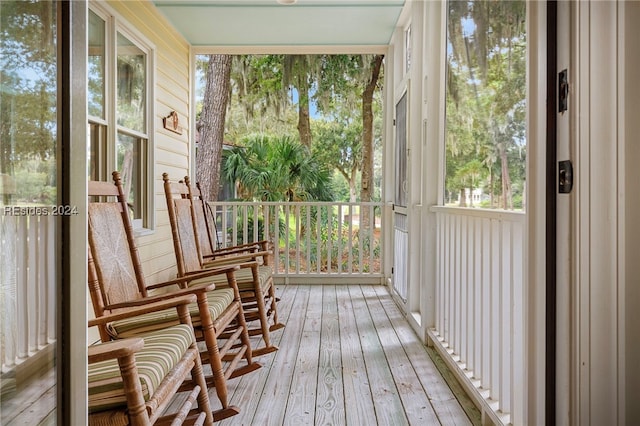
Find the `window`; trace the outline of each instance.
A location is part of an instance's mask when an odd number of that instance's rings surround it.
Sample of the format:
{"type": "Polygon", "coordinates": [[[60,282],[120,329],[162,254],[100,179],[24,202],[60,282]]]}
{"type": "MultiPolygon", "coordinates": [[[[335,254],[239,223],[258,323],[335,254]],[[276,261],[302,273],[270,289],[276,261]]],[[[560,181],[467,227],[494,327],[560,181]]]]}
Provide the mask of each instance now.
{"type": "Polygon", "coordinates": [[[411,66],[411,45],[412,41],[411,36],[411,26],[408,26],[404,33],[404,52],[405,66],[404,73],[409,73],[411,66]]]}
{"type": "Polygon", "coordinates": [[[149,124],[151,101],[150,90],[152,48],[138,36],[128,30],[123,22],[108,13],[97,9],[89,11],[88,86],[88,110],[89,114],[88,133],[88,178],[99,180],[111,180],[111,170],[119,170],[135,228],[151,228],[152,178],[149,165],[151,144],[149,124]]]}
{"type": "Polygon", "coordinates": [[[396,206],[407,207],[407,93],[406,91],[396,105],[396,128],[395,151],[395,170],[396,176],[395,193],[394,202],[396,206]]]}
{"type": "Polygon", "coordinates": [[[524,209],[526,141],[526,64],[525,1],[509,1],[501,2],[479,0],[475,1],[450,1],[448,5],[447,42],[446,133],[446,149],[445,204],[467,207],[479,207],[509,209],[524,209]]]}
{"type": "Polygon", "coordinates": [[[70,245],[61,243],[62,228],[77,220],[77,206],[63,205],[69,199],[62,190],[70,182],[69,165],[63,159],[70,146],[66,131],[57,131],[71,121],[70,114],[74,110],[66,100],[71,98],[71,86],[67,84],[76,73],[67,74],[64,66],[70,62],[70,44],[75,43],[71,27],[71,14],[78,8],[70,3],[46,0],[14,1],[1,0],[0,5],[0,243],[2,247],[0,259],[0,424],[64,425],[70,422],[69,413],[64,410],[75,387],[59,377],[68,377],[71,339],[64,327],[68,320],[63,297],[69,287],[70,245]]]}

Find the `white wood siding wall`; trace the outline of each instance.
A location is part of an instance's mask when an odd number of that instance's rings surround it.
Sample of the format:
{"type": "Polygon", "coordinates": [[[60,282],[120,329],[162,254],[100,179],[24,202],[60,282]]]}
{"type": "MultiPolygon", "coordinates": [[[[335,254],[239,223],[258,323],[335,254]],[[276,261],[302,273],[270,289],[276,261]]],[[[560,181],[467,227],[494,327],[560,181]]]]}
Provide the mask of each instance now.
{"type": "Polygon", "coordinates": [[[578,392],[577,421],[583,425],[622,424],[617,401],[621,396],[618,389],[619,371],[619,343],[618,293],[620,289],[617,264],[619,258],[618,231],[619,188],[617,180],[618,153],[617,115],[617,33],[616,3],[602,2],[585,2],[579,4],[579,27],[578,50],[579,58],[578,105],[581,117],[576,130],[579,136],[577,159],[577,278],[577,318],[579,326],[577,332],[578,392]]]}
{"type": "Polygon", "coordinates": [[[579,112],[577,154],[576,273],[576,355],[573,360],[577,370],[574,386],[576,393],[574,424],[587,425],[614,424],[638,424],[640,420],[640,368],[638,364],[640,357],[639,275],[640,199],[638,192],[640,151],[638,147],[640,96],[638,77],[640,69],[639,28],[640,4],[636,2],[591,2],[578,2],[577,52],[579,56],[577,90],[579,112]]]}
{"type": "Polygon", "coordinates": [[[175,257],[171,240],[171,233],[162,183],[162,173],[167,172],[172,180],[179,180],[190,173],[191,155],[190,143],[194,143],[190,130],[191,121],[190,62],[190,46],[184,38],[171,27],[150,1],[112,1],[108,3],[120,16],[145,36],[155,47],[155,68],[153,72],[155,81],[154,96],[154,104],[155,114],[150,132],[153,136],[153,160],[154,166],[151,171],[154,177],[155,187],[155,199],[156,229],[151,233],[139,236],[137,240],[145,274],[151,283],[175,277],[175,257]],[[181,136],[162,127],[162,119],[174,110],[178,113],[180,124],[183,128],[181,136]]]}
{"type": "Polygon", "coordinates": [[[622,81],[622,103],[625,113],[619,118],[623,120],[623,148],[621,153],[623,166],[619,171],[619,178],[625,189],[624,194],[624,233],[626,237],[622,242],[625,248],[624,265],[624,273],[621,278],[624,282],[624,296],[623,315],[625,327],[621,330],[626,343],[622,373],[625,381],[622,385],[626,396],[624,403],[625,423],[630,424],[640,424],[640,362],[640,289],[640,193],[639,189],[640,175],[640,144],[637,139],[640,134],[640,121],[637,116],[640,109],[640,48],[638,44],[640,37],[640,4],[627,2],[620,6],[622,11],[619,24],[624,35],[621,50],[623,54],[623,65],[620,69],[622,81]]]}

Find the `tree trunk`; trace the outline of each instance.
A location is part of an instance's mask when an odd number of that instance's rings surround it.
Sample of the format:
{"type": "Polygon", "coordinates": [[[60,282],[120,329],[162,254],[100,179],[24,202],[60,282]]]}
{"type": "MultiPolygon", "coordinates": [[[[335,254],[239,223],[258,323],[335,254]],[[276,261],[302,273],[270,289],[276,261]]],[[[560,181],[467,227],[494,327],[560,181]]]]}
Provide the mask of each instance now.
{"type": "Polygon", "coordinates": [[[466,201],[466,195],[465,188],[461,188],[459,191],[459,207],[465,207],[467,206],[466,201]]]}
{"type": "Polygon", "coordinates": [[[508,161],[506,149],[501,144],[500,147],[501,168],[502,182],[502,208],[506,210],[509,209],[513,209],[513,206],[511,192],[511,185],[509,172],[508,167],[508,161]]]}
{"type": "Polygon", "coordinates": [[[312,139],[310,122],[309,101],[309,87],[307,74],[297,76],[298,83],[297,87],[298,93],[298,123],[297,127],[302,145],[311,148],[312,139]]]}
{"type": "Polygon", "coordinates": [[[491,165],[489,168],[489,178],[490,198],[490,208],[494,208],[494,179],[493,168],[491,165]]]}
{"type": "MultiPolygon", "coordinates": [[[[362,99],[363,134],[362,135],[362,162],[361,191],[360,198],[362,202],[370,202],[372,197],[373,188],[373,110],[372,106],[374,93],[380,73],[384,55],[376,55],[373,60],[371,75],[370,79],[367,83],[363,92],[362,99]]],[[[367,230],[370,226],[369,209],[364,209],[362,216],[360,226],[367,230]]]]}
{"type": "Polygon", "coordinates": [[[354,204],[357,200],[356,183],[356,170],[352,170],[351,174],[348,181],[349,185],[349,201],[354,204]]]}
{"type": "Polygon", "coordinates": [[[220,186],[222,151],[224,136],[226,111],[229,98],[230,74],[232,55],[210,55],[209,58],[202,112],[198,125],[199,137],[196,159],[196,178],[200,182],[203,194],[209,200],[217,200],[220,186]]]}

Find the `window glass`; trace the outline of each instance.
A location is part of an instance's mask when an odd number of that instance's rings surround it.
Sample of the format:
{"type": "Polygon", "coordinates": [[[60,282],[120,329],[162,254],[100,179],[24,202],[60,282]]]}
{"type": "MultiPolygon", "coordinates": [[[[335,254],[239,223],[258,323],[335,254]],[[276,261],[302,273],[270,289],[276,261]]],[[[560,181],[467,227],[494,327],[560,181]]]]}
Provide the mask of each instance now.
{"type": "Polygon", "coordinates": [[[448,6],[446,115],[446,153],[445,204],[461,206],[512,209],[524,209],[526,139],[526,64],[525,1],[479,1],[449,1],[448,6]]]}
{"type": "Polygon", "coordinates": [[[88,129],[87,158],[87,164],[88,178],[91,180],[105,180],[110,178],[107,164],[106,147],[106,137],[107,129],[105,125],[94,123],[89,123],[88,129]]]}
{"type": "Polygon", "coordinates": [[[150,47],[133,37],[127,35],[127,26],[124,21],[97,8],[89,13],[89,49],[88,53],[89,73],[88,79],[89,91],[89,110],[90,114],[87,132],[89,144],[87,153],[88,179],[110,181],[114,170],[119,171],[127,195],[134,226],[138,228],[147,228],[151,226],[148,195],[150,194],[150,181],[147,168],[148,150],[150,146],[147,118],[149,97],[147,93],[149,58],[150,47]]]}
{"type": "Polygon", "coordinates": [[[0,0],[0,246],[0,387],[0,424],[55,424],[57,400],[56,362],[57,329],[56,306],[61,284],[58,273],[61,259],[56,241],[61,215],[74,215],[73,206],[59,206],[59,161],[57,156],[59,143],[57,98],[59,94],[57,48],[59,3],[55,1],[16,1],[0,0]]]}
{"type": "Polygon", "coordinates": [[[412,44],[411,35],[411,26],[409,26],[405,31],[404,39],[405,43],[405,51],[404,49],[405,57],[405,73],[409,73],[411,66],[411,42],[412,44]]]}
{"type": "Polygon", "coordinates": [[[145,199],[141,190],[143,181],[146,174],[146,155],[145,157],[146,147],[145,140],[125,134],[119,133],[116,148],[117,158],[116,169],[120,172],[125,194],[127,195],[127,200],[130,207],[133,219],[143,219],[145,212],[145,199]]]}
{"type": "Polygon", "coordinates": [[[89,11],[89,30],[88,53],[88,88],[87,92],[88,100],[88,115],[100,118],[105,118],[105,21],[92,11],[89,11]]]}
{"type": "Polygon", "coordinates": [[[407,203],[407,94],[406,91],[396,105],[396,128],[395,151],[395,172],[396,177],[394,202],[396,205],[406,207],[407,203]]]}
{"type": "Polygon", "coordinates": [[[126,128],[140,132],[145,132],[146,98],[146,57],[145,53],[128,39],[120,33],[118,33],[117,40],[117,124],[126,128]]]}

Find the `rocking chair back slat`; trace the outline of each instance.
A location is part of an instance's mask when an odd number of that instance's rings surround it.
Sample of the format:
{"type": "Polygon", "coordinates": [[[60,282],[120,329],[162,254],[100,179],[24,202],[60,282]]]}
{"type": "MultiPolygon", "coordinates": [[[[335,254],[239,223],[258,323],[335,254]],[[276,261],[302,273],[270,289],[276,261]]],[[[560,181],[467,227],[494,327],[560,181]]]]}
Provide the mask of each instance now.
{"type": "Polygon", "coordinates": [[[125,231],[122,226],[118,206],[113,203],[90,203],[89,208],[89,230],[88,235],[92,252],[92,257],[96,265],[96,270],[99,281],[103,283],[101,295],[105,306],[130,301],[143,297],[142,293],[138,287],[138,282],[136,278],[136,269],[132,260],[128,254],[130,250],[125,231]],[[120,222],[116,222],[114,218],[120,222]]]}
{"type": "Polygon", "coordinates": [[[128,208],[118,172],[113,172],[114,183],[89,181],[88,232],[88,285],[96,317],[89,321],[89,326],[98,326],[102,345],[89,347],[89,365],[88,384],[90,398],[89,424],[114,424],[114,419],[119,418],[132,425],[149,425],[159,423],[183,424],[188,417],[198,418],[207,425],[212,425],[214,418],[210,405],[207,388],[191,319],[191,308],[198,298],[195,294],[183,294],[179,297],[148,299],[143,272],[135,242],[128,208]],[[168,319],[154,329],[139,333],[139,339],[116,342],[110,342],[121,337],[110,329],[115,322],[138,322],[142,324],[153,315],[168,319]],[[190,394],[186,401],[178,402],[174,397],[181,389],[189,390],[190,394]],[[175,402],[179,404],[175,412],[167,413],[165,409],[175,402]],[[134,345],[140,356],[134,355],[134,345]],[[105,390],[105,382],[109,383],[109,388],[105,390]]]}
{"type": "Polygon", "coordinates": [[[195,213],[191,202],[188,198],[188,189],[185,183],[179,182],[171,182],[168,178],[168,174],[163,172],[164,189],[172,232],[177,265],[179,275],[183,276],[191,271],[195,271],[201,269],[202,257],[197,242],[199,237],[197,231],[193,226],[192,217],[195,213]]]}
{"type": "Polygon", "coordinates": [[[93,200],[89,202],[89,217],[88,236],[90,244],[91,256],[95,267],[96,279],[103,284],[100,288],[99,296],[103,300],[99,303],[105,310],[110,305],[133,300],[147,296],[145,280],[137,248],[134,239],[133,230],[125,197],[121,187],[119,174],[114,172],[113,177],[117,184],[106,182],[89,182],[89,197],[110,198],[101,202],[93,200]]]}
{"type": "MultiPolygon", "coordinates": [[[[217,237],[217,231],[212,213],[208,208],[201,195],[200,185],[198,181],[195,188],[191,185],[187,185],[192,203],[193,203],[199,239],[198,240],[200,247],[202,257],[212,256],[216,248],[213,244],[217,237]]],[[[186,182],[187,177],[185,177],[186,182]]]]}

